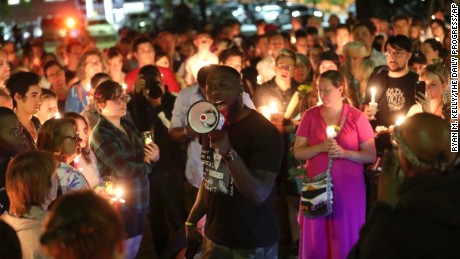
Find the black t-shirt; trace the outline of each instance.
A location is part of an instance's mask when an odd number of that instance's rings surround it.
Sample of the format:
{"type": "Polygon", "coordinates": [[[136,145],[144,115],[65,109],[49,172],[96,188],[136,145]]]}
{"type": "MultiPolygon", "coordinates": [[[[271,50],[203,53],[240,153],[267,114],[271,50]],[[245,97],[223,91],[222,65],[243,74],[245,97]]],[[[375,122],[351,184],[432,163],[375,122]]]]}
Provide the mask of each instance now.
{"type": "Polygon", "coordinates": [[[293,80],[290,88],[284,91],[277,85],[274,78],[259,86],[256,91],[254,100],[256,107],[265,106],[270,106],[271,102],[276,102],[278,105],[279,112],[285,112],[290,102],[293,95],[297,90],[297,85],[293,80]]]}
{"type": "MultiPolygon", "coordinates": [[[[390,125],[394,125],[399,116],[405,117],[411,106],[415,104],[415,85],[418,80],[418,76],[415,72],[410,72],[404,76],[397,78],[388,77],[388,70],[384,69],[369,79],[368,87],[375,87],[377,91],[376,96],[376,101],[378,104],[378,111],[375,116],[376,120],[370,122],[374,130],[376,126],[384,126],[389,127],[390,125]]],[[[391,147],[389,140],[386,136],[379,137],[385,140],[377,139],[376,143],[378,152],[382,152],[386,148],[391,147]]],[[[368,89],[366,99],[367,105],[371,99],[370,92],[368,89]]]]}
{"type": "MultiPolygon", "coordinates": [[[[222,157],[213,149],[209,148],[209,140],[206,134],[202,139],[203,147],[201,157],[204,167],[205,175],[203,179],[204,198],[207,209],[206,234],[214,243],[234,248],[253,248],[273,245],[279,241],[279,232],[275,210],[275,191],[274,188],[265,202],[257,205],[244,197],[239,191],[222,157]]],[[[277,173],[279,169],[282,155],[282,144],[281,137],[276,128],[258,112],[251,110],[247,116],[237,123],[223,127],[228,133],[231,145],[237,152],[239,156],[244,162],[249,170],[259,169],[273,173],[277,173]]]]}
{"type": "MultiPolygon", "coordinates": [[[[411,106],[415,104],[415,85],[418,80],[418,76],[415,72],[410,72],[403,77],[397,78],[389,77],[387,73],[381,76],[375,77],[370,81],[369,86],[376,87],[377,91],[376,97],[376,101],[378,104],[378,111],[376,115],[376,121],[377,125],[386,126],[394,125],[399,116],[405,116],[411,107],[411,106]]],[[[367,102],[371,101],[369,92],[367,98],[367,102]]]]}

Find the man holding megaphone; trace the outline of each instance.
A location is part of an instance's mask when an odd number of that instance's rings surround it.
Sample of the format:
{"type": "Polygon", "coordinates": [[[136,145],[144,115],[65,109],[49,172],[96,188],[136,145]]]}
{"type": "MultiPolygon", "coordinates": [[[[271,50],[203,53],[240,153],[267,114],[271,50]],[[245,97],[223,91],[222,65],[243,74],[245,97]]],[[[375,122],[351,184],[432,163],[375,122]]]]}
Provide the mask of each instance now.
{"type": "Polygon", "coordinates": [[[197,198],[186,223],[187,239],[189,243],[202,241],[203,258],[278,258],[278,249],[279,233],[274,206],[275,195],[274,184],[280,166],[282,154],[282,142],[280,134],[274,126],[258,112],[250,109],[243,105],[241,75],[234,69],[227,66],[218,66],[210,72],[206,82],[206,100],[215,106],[215,111],[210,107],[210,111],[199,112],[197,121],[213,128],[209,133],[202,134],[202,150],[201,157],[204,167],[204,177],[200,185],[197,198]],[[196,224],[205,214],[207,219],[203,237],[202,238],[196,224]],[[219,122],[220,115],[225,118],[222,129],[213,126],[219,122]],[[213,117],[211,120],[201,114],[213,117]]]}

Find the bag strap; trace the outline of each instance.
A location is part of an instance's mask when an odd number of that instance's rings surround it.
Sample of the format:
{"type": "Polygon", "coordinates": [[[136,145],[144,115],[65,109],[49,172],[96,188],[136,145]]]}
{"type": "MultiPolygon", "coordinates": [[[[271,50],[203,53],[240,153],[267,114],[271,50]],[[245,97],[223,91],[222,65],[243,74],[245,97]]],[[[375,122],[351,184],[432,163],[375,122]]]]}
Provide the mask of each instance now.
{"type": "MultiPolygon", "coordinates": [[[[330,158],[329,159],[327,171],[328,178],[329,177],[331,176],[332,163],[334,159],[330,158]]],[[[339,132],[338,130],[337,135],[336,137],[338,136],[342,129],[346,119],[347,115],[344,115],[344,116],[341,121],[339,128],[339,132]]]]}

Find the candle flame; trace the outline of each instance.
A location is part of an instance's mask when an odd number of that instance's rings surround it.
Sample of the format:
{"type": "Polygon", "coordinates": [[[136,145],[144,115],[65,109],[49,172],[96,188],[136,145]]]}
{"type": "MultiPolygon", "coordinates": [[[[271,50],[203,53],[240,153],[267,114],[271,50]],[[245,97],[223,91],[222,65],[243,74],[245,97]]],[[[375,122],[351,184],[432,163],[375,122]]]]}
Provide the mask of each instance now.
{"type": "Polygon", "coordinates": [[[395,123],[396,127],[397,126],[401,125],[404,121],[405,119],[405,117],[401,115],[402,116],[399,116],[395,123]]]}
{"type": "Polygon", "coordinates": [[[330,139],[334,138],[336,136],[336,132],[335,131],[334,126],[328,126],[326,129],[327,138],[330,139]]]}
{"type": "Polygon", "coordinates": [[[55,120],[56,119],[58,119],[62,118],[60,113],[58,112],[57,111],[54,115],[55,120]]]}
{"type": "Polygon", "coordinates": [[[127,85],[124,83],[121,84],[123,90],[126,90],[127,89],[127,85]]]}
{"type": "Polygon", "coordinates": [[[115,197],[118,199],[120,199],[122,195],[123,191],[121,188],[117,188],[115,191],[115,197]]]}
{"type": "Polygon", "coordinates": [[[279,111],[278,106],[276,102],[272,102],[269,104],[270,112],[273,113],[278,113],[279,111]]]}

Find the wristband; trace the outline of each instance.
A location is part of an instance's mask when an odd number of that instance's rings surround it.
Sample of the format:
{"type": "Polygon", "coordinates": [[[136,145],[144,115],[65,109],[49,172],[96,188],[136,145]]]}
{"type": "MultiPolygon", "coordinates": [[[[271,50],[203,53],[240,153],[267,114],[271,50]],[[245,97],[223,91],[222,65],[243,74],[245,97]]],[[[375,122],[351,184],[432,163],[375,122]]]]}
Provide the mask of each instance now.
{"type": "Polygon", "coordinates": [[[185,224],[186,226],[191,227],[195,227],[196,225],[196,223],[186,221],[185,224]]]}

